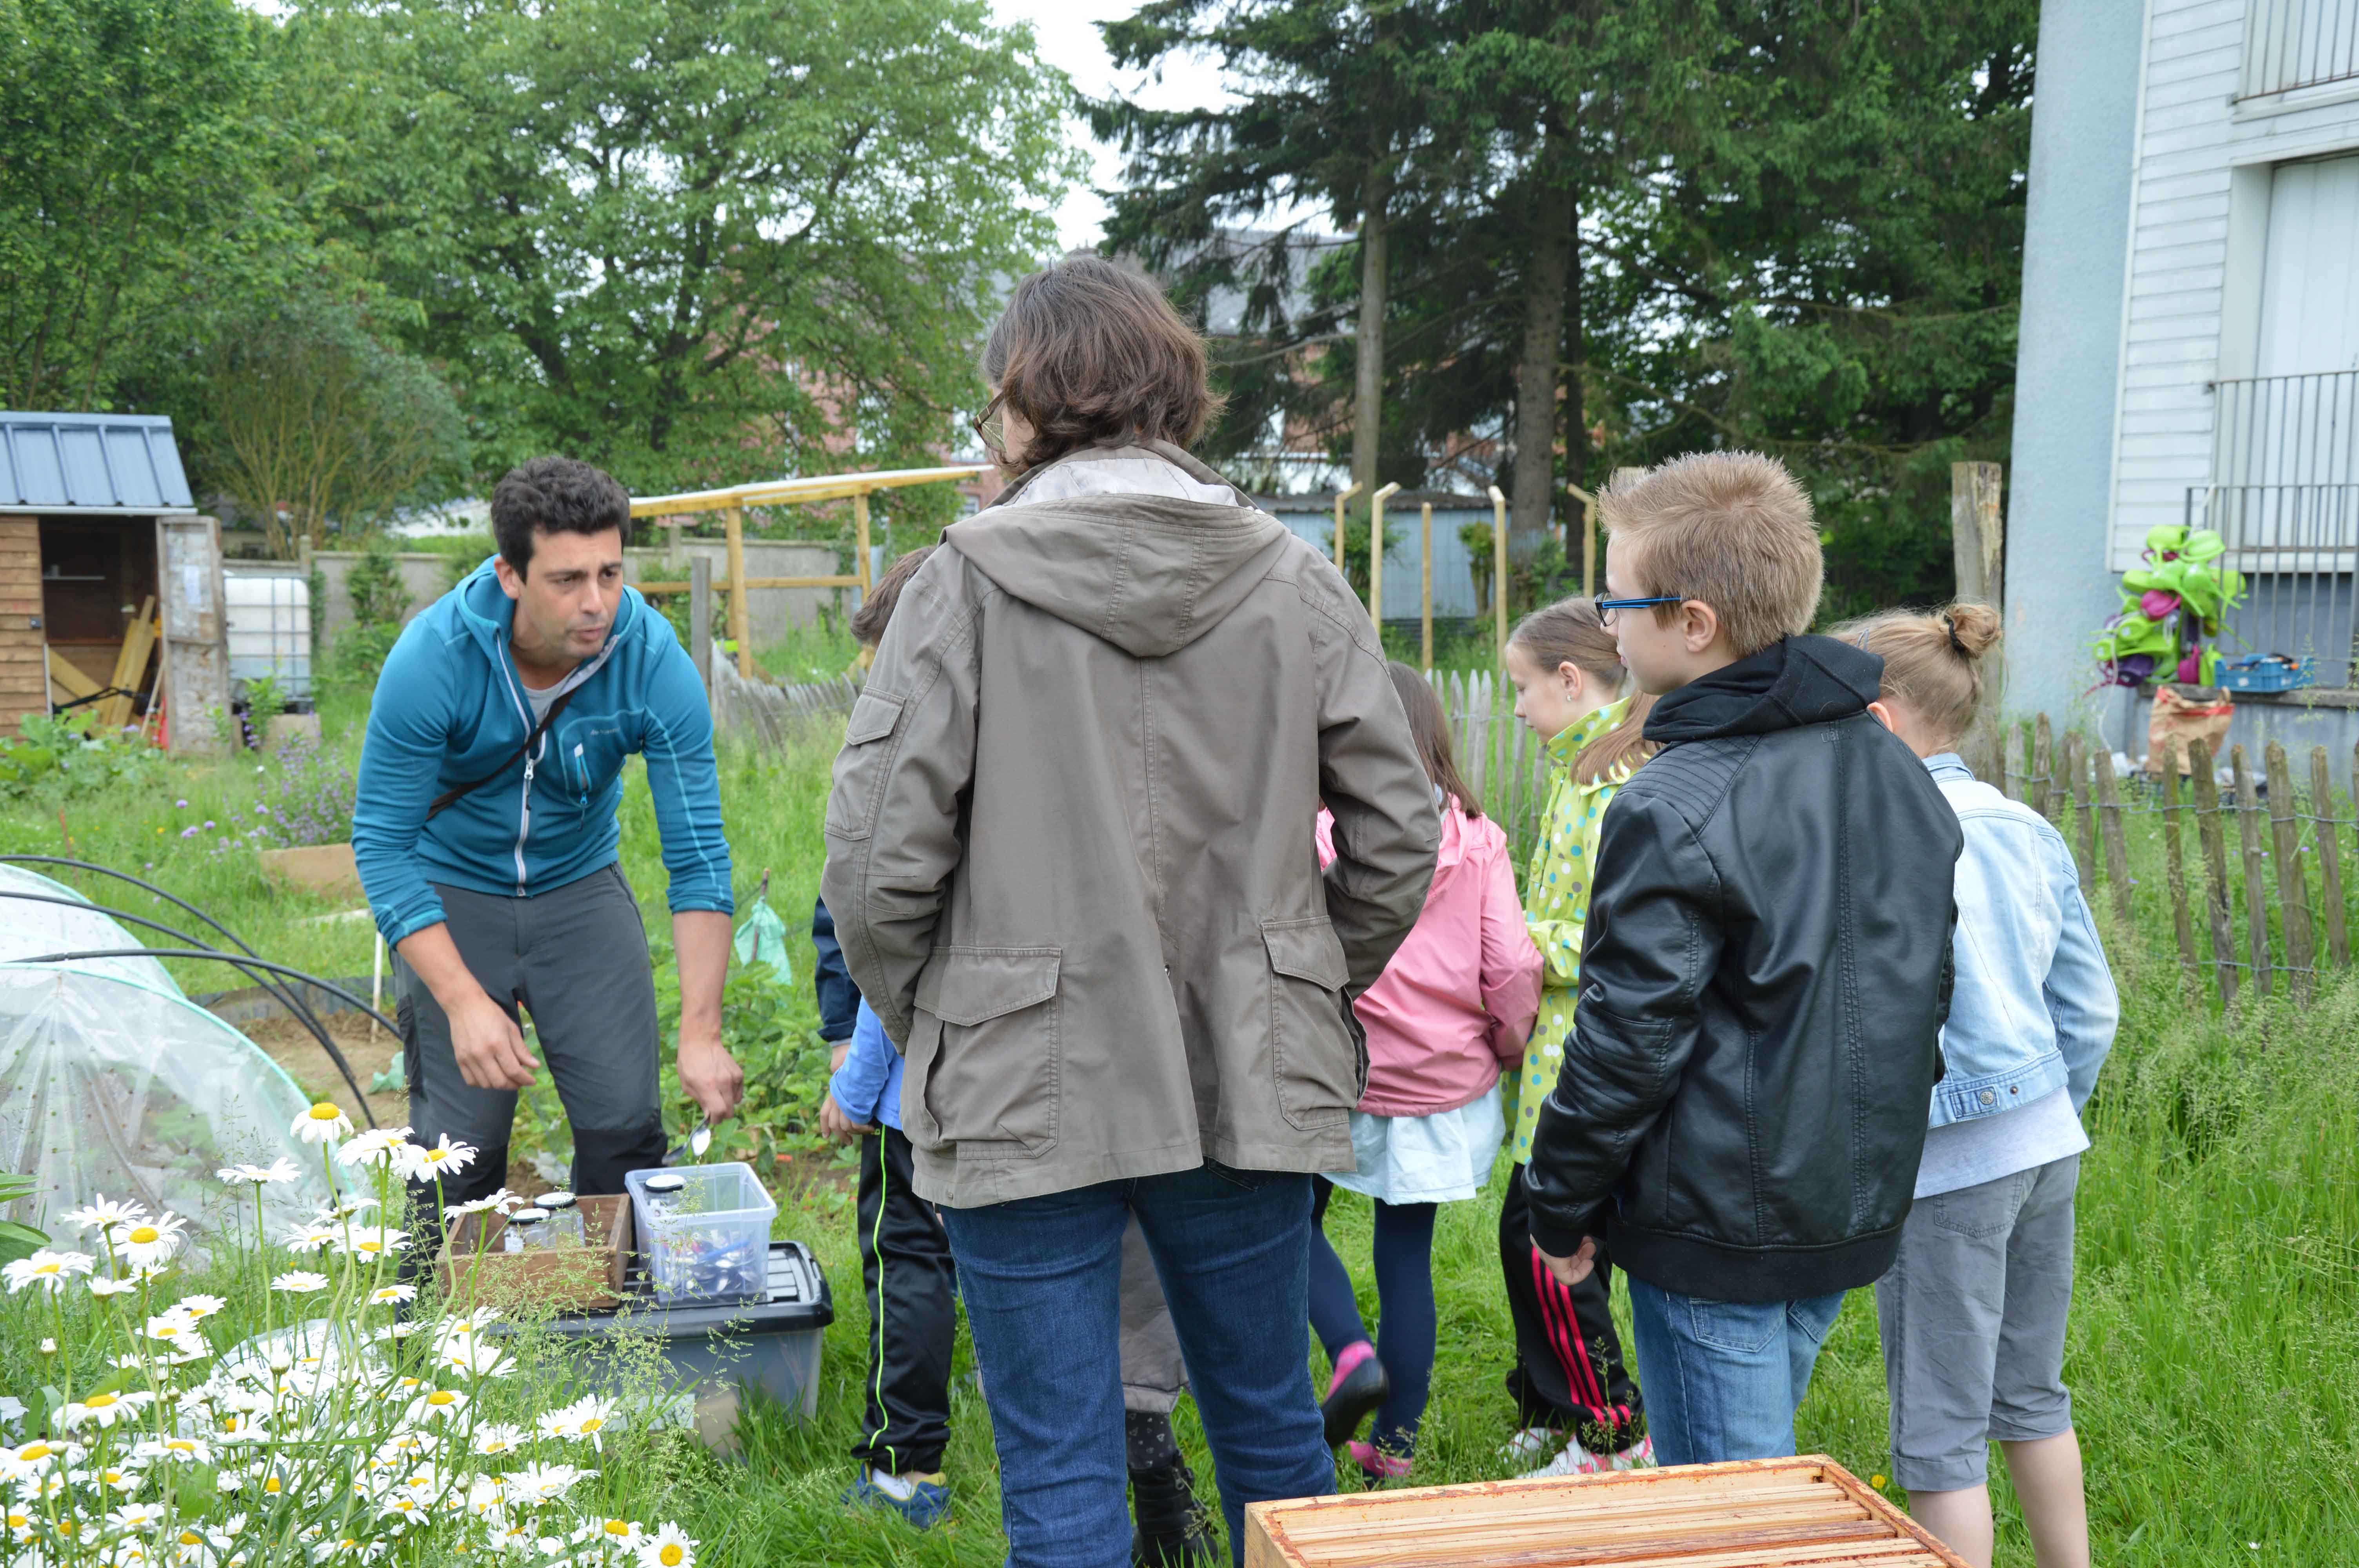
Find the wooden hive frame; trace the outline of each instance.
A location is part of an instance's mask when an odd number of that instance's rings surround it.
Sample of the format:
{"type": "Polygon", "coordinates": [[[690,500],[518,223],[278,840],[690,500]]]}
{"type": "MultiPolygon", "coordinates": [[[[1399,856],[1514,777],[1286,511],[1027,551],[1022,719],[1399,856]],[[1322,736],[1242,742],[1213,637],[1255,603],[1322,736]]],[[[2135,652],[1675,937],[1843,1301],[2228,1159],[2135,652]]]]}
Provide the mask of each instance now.
{"type": "Polygon", "coordinates": [[[1626,1568],[1965,1568],[1965,1563],[1873,1489],[1823,1454],[1781,1459],[1408,1489],[1255,1504],[1247,1509],[1245,1568],[1581,1568],[1603,1563],[1626,1568]]]}

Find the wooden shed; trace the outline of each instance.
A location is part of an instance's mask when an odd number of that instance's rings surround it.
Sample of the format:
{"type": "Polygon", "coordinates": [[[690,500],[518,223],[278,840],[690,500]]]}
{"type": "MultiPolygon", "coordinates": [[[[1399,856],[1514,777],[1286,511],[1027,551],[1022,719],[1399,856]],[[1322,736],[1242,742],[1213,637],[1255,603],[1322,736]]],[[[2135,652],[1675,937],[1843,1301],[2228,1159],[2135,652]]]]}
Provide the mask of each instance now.
{"type": "Polygon", "coordinates": [[[196,717],[228,702],[220,539],[217,521],[197,514],[167,416],[0,411],[0,734],[12,733],[27,714],[92,709],[108,728],[146,719],[179,749],[210,749],[212,728],[196,717]]]}

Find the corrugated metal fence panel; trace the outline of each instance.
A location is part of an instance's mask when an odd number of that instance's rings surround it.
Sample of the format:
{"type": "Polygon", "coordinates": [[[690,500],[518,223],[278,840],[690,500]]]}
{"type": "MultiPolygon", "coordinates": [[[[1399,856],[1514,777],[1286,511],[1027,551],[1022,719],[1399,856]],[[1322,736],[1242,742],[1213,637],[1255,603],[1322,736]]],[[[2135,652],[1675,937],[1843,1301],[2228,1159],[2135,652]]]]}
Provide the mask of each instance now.
{"type": "Polygon", "coordinates": [[[0,411],[0,506],[52,511],[84,507],[185,509],[193,503],[167,416],[0,411]]]}

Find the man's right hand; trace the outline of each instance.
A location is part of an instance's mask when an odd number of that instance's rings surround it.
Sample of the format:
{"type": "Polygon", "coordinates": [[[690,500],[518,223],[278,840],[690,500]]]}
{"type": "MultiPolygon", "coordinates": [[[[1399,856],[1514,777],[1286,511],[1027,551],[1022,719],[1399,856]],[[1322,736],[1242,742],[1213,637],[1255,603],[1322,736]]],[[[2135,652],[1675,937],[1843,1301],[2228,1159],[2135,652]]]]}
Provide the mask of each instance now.
{"type": "Polygon", "coordinates": [[[532,1084],[539,1065],[527,1050],[516,1022],[485,993],[477,988],[474,997],[445,1011],[456,1059],[464,1081],[473,1087],[500,1090],[520,1090],[532,1084]]]}

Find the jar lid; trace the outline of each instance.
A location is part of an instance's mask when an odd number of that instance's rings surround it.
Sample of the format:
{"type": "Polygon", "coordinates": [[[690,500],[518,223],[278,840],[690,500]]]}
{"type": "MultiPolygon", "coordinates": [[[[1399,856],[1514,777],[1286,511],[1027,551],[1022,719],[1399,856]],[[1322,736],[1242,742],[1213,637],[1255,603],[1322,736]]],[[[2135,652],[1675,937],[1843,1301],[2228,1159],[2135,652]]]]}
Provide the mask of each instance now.
{"type": "Polygon", "coordinates": [[[526,1226],[542,1222],[549,1217],[547,1212],[541,1208],[535,1206],[519,1209],[509,1217],[509,1223],[514,1226],[526,1226]]]}
{"type": "Polygon", "coordinates": [[[534,1201],[540,1207],[546,1210],[562,1209],[574,1207],[578,1201],[575,1194],[560,1191],[545,1193],[534,1201]]]}
{"type": "Polygon", "coordinates": [[[666,1173],[649,1176],[644,1184],[645,1190],[653,1193],[675,1193],[684,1189],[686,1183],[684,1176],[674,1173],[666,1173]]]}

